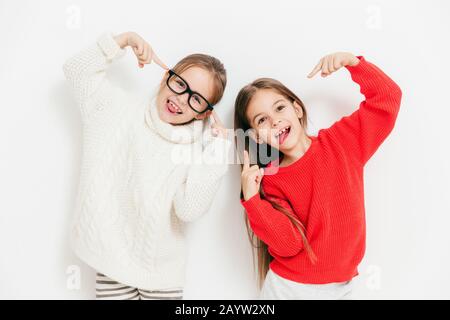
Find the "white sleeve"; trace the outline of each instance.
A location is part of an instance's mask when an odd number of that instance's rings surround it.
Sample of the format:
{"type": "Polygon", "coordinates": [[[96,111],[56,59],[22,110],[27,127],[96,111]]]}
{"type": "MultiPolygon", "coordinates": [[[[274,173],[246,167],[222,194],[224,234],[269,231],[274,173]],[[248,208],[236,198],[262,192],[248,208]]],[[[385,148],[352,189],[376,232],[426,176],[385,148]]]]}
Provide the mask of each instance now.
{"type": "Polygon", "coordinates": [[[205,147],[201,156],[203,160],[198,164],[194,164],[189,167],[186,178],[176,192],[173,202],[176,215],[183,221],[187,222],[194,221],[208,211],[220,185],[222,179],[228,169],[230,161],[230,153],[233,143],[228,139],[217,137],[212,137],[207,140],[209,142],[205,147]]]}
{"type": "Polygon", "coordinates": [[[113,61],[119,59],[125,55],[126,49],[122,49],[113,38],[113,33],[109,32],[105,32],[97,38],[96,42],[90,46],[66,60],[63,65],[63,71],[66,78],[71,85],[80,108],[82,119],[85,120],[91,115],[95,108],[95,103],[89,103],[94,94],[100,90],[104,93],[110,90],[120,90],[120,88],[114,87],[108,80],[106,76],[106,71],[113,61]]]}

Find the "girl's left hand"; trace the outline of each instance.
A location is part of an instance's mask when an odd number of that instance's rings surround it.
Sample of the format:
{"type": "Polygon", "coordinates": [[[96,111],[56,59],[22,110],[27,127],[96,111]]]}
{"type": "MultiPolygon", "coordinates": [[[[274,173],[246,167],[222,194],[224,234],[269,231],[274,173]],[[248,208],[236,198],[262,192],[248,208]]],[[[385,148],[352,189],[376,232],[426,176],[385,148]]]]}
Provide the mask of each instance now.
{"type": "Polygon", "coordinates": [[[220,137],[226,139],[228,134],[227,130],[215,111],[216,110],[212,110],[211,115],[213,122],[211,125],[211,132],[214,137],[220,137]]]}
{"type": "Polygon", "coordinates": [[[321,70],[321,76],[324,77],[328,76],[342,67],[347,66],[355,66],[359,63],[359,59],[354,55],[350,53],[346,52],[337,52],[332,54],[324,56],[318,63],[311,72],[308,76],[308,78],[311,78],[321,70]]]}

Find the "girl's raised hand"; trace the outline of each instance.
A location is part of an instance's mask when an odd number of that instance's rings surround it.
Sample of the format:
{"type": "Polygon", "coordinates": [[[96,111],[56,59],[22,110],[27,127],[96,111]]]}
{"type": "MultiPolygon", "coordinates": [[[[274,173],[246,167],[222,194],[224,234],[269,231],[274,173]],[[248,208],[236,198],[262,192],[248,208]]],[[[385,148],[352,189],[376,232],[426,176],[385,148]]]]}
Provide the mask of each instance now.
{"type": "Polygon", "coordinates": [[[347,66],[355,66],[359,63],[359,59],[354,55],[350,53],[346,52],[335,52],[337,53],[330,54],[323,57],[317,64],[307,77],[311,78],[321,70],[321,76],[324,77],[328,76],[342,67],[347,66]]]}
{"type": "Polygon", "coordinates": [[[244,150],[243,169],[241,175],[241,180],[243,195],[245,200],[247,200],[258,193],[262,179],[264,175],[264,169],[262,168],[260,169],[258,165],[250,166],[249,154],[247,150],[244,150]]]}
{"type": "Polygon", "coordinates": [[[226,128],[215,111],[216,110],[212,110],[211,115],[212,124],[211,125],[211,131],[212,135],[216,137],[227,138],[227,135],[228,133],[226,128]]]}
{"type": "Polygon", "coordinates": [[[169,69],[159,58],[153,50],[152,48],[141,36],[134,32],[125,32],[115,37],[115,39],[122,49],[123,48],[130,45],[138,60],[138,67],[143,68],[145,64],[149,64],[153,61],[167,71],[169,69]]]}

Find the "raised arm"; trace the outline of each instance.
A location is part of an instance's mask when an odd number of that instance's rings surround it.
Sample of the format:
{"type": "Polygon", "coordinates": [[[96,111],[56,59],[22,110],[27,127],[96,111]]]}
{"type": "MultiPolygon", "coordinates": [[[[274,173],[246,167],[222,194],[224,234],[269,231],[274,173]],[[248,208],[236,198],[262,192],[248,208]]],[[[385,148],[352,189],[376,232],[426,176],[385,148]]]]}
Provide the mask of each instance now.
{"type": "Polygon", "coordinates": [[[145,64],[149,63],[153,60],[159,64],[163,68],[168,69],[154,53],[149,44],[134,32],[127,32],[117,35],[110,32],[105,32],[96,39],[95,43],[84,49],[66,60],[63,65],[63,71],[66,78],[70,83],[80,107],[81,113],[84,120],[88,119],[96,109],[97,105],[94,98],[97,92],[102,92],[111,99],[111,92],[121,91],[121,88],[113,85],[107,78],[106,73],[111,64],[125,55],[127,46],[131,46],[138,60],[138,65],[142,68],[145,64]]]}
{"type": "Polygon", "coordinates": [[[173,201],[175,212],[179,219],[185,222],[191,222],[199,218],[208,211],[220,185],[222,179],[228,168],[228,164],[226,160],[232,146],[232,141],[217,137],[211,143],[207,145],[202,155],[203,163],[199,164],[194,164],[189,167],[186,177],[176,192],[173,201]]]}
{"type": "MultiPolygon", "coordinates": [[[[280,256],[287,257],[297,255],[303,248],[303,240],[300,232],[288,217],[282,212],[274,208],[270,202],[260,197],[259,188],[264,173],[263,169],[261,169],[256,165],[250,166],[248,152],[244,150],[244,159],[243,170],[241,175],[243,196],[241,203],[246,210],[247,215],[251,228],[258,238],[268,245],[270,251],[280,256]]],[[[285,209],[292,215],[296,216],[289,203],[285,200],[280,198],[271,197],[271,200],[275,201],[285,209]]]]}
{"type": "Polygon", "coordinates": [[[204,135],[205,139],[205,147],[201,155],[201,160],[190,166],[185,180],[176,193],[173,201],[176,215],[183,221],[188,222],[194,221],[208,211],[220,185],[222,179],[228,168],[230,152],[233,144],[227,137],[227,131],[217,114],[213,111],[210,119],[211,123],[211,127],[206,130],[204,135]]]}
{"type": "Polygon", "coordinates": [[[344,65],[350,73],[351,77],[360,87],[360,92],[364,95],[365,99],[361,102],[359,108],[350,115],[342,118],[326,130],[336,138],[339,143],[363,165],[366,163],[393,129],[399,110],[401,101],[402,93],[398,85],[376,66],[366,60],[361,56],[356,57],[350,54],[343,57],[334,57],[334,62],[328,61],[332,58],[325,59],[329,62],[322,62],[322,75],[327,76],[344,65]]]}
{"type": "MultiPolygon", "coordinates": [[[[288,257],[297,255],[303,248],[303,241],[300,232],[286,215],[273,207],[269,201],[261,199],[259,193],[246,200],[241,198],[241,203],[245,209],[249,220],[250,226],[253,231],[263,242],[267,244],[271,252],[283,257],[288,257]]],[[[287,201],[279,198],[271,198],[276,201],[293,215],[296,216],[292,208],[287,201]]]]}
{"type": "Polygon", "coordinates": [[[112,62],[121,58],[125,53],[125,49],[121,48],[114,38],[112,33],[106,32],[97,38],[96,42],[68,59],[64,62],[63,67],[64,75],[71,85],[76,99],[79,104],[80,109],[83,120],[87,120],[92,114],[96,105],[89,101],[99,89],[108,90],[119,90],[119,88],[114,88],[106,77],[106,72],[112,62]]]}

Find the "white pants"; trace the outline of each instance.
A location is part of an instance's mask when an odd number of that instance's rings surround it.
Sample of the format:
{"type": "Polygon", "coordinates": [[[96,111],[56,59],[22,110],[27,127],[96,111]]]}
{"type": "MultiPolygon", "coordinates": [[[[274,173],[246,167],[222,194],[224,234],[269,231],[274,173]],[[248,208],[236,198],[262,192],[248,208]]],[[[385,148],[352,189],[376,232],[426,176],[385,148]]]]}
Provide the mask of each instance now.
{"type": "Polygon", "coordinates": [[[270,269],[269,269],[260,294],[260,299],[269,300],[329,300],[350,299],[353,284],[352,281],[324,284],[306,284],[300,283],[283,278],[275,273],[270,269]]]}

